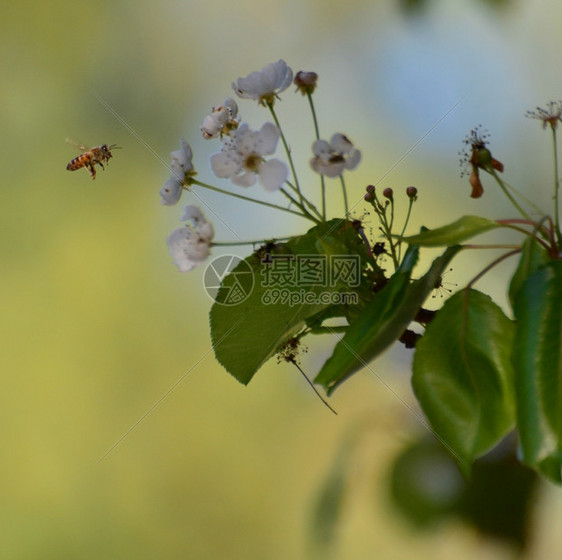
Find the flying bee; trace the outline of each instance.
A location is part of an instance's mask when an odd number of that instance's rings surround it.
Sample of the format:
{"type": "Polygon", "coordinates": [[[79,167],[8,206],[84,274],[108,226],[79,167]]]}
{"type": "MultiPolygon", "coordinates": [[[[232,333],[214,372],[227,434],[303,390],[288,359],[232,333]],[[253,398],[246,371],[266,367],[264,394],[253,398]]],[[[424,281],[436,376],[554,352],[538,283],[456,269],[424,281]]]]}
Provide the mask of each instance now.
{"type": "Polygon", "coordinates": [[[103,161],[107,163],[112,156],[111,149],[119,149],[120,147],[114,144],[110,145],[105,144],[96,147],[90,148],[82,144],[67,139],[67,142],[79,148],[82,152],[81,154],[70,161],[65,169],[72,171],[85,167],[87,168],[92,178],[95,179],[96,175],[95,164],[99,164],[104,169],[103,161]]]}

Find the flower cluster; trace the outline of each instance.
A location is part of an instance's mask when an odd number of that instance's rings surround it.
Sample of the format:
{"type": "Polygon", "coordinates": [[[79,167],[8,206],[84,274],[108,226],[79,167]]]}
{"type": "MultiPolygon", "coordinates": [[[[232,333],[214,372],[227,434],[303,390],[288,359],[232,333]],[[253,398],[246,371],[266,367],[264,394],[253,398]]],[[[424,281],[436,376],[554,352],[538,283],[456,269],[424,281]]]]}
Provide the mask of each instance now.
{"type": "MultiPolygon", "coordinates": [[[[227,96],[222,104],[212,107],[211,113],[204,118],[200,130],[206,140],[218,139],[221,143],[220,151],[210,156],[210,166],[217,179],[229,179],[235,186],[247,188],[259,183],[268,193],[280,192],[288,201],[286,206],[241,195],[198,181],[192,161],[192,149],[185,141],[181,139],[181,149],[171,153],[171,174],[160,191],[162,204],[171,206],[178,203],[183,191],[195,186],[206,188],[249,201],[301,216],[318,224],[326,220],[324,177],[340,178],[344,192],[345,209],[347,214],[347,196],[343,173],[358,166],[362,154],[343,133],[334,134],[329,142],[318,137],[318,127],[312,101],[312,95],[316,88],[318,77],[315,72],[298,71],[293,81],[293,71],[283,59],[264,67],[261,71],[253,72],[232,82],[232,89],[239,98],[252,100],[269,109],[274,122],[265,122],[257,131],[242,121],[236,101],[227,96]],[[274,110],[275,101],[293,83],[302,95],[308,97],[312,109],[316,139],[312,145],[313,156],[310,162],[312,170],[321,175],[322,207],[321,212],[301,190],[290,151],[274,110]],[[282,142],[288,163],[274,157],[280,139],[282,142]],[[289,181],[289,168],[293,177],[289,181]]],[[[192,225],[175,230],[167,239],[171,254],[180,271],[189,271],[208,257],[213,237],[212,226],[205,220],[201,211],[188,205],[182,219],[191,221],[192,225]]]]}
{"type": "Polygon", "coordinates": [[[503,179],[504,164],[493,157],[489,147],[489,134],[478,125],[465,137],[461,161],[472,187],[471,198],[483,196],[482,171],[494,180],[519,214],[515,219],[492,219],[467,214],[445,226],[406,236],[419,189],[410,185],[401,192],[388,186],[367,185],[363,197],[367,208],[360,220],[349,217],[346,175],[360,164],[362,154],[345,134],[338,132],[325,139],[320,134],[313,99],[319,78],[315,72],[294,72],[282,59],[231,83],[238,98],[254,100],[270,114],[272,121],[253,128],[240,117],[237,103],[229,96],[203,119],[200,130],[205,140],[217,141],[218,148],[208,161],[215,177],[232,182],[232,192],[196,179],[191,147],[182,139],[180,149],[171,153],[171,174],[160,191],[163,205],[177,205],[184,190],[207,189],[303,218],[314,224],[303,235],[221,243],[214,240],[214,228],[197,206],[186,205],[181,220],[186,223],[166,237],[170,255],[180,272],[189,272],[206,260],[215,246],[246,244],[255,246],[252,256],[230,273],[222,267],[220,293],[227,296],[217,300],[209,316],[214,351],[219,363],[245,385],[275,352],[280,360],[295,365],[319,397],[333,411],[313,386],[319,383],[329,393],[395,342],[416,350],[412,381],[417,399],[437,437],[448,441],[466,475],[475,460],[517,427],[524,463],[558,483],[562,483],[561,430],[559,422],[555,429],[542,419],[558,418],[562,398],[545,400],[528,386],[552,387],[560,382],[560,361],[551,359],[560,344],[559,311],[562,307],[562,243],[557,128],[562,119],[562,101],[526,113],[552,132],[554,159],[553,212],[547,214],[503,179]],[[307,159],[318,189],[311,194],[311,181],[300,182],[287,138],[274,108],[292,82],[310,105],[311,154],[307,159]],[[438,311],[424,308],[429,297],[449,297],[457,284],[442,281],[452,259],[462,252],[486,248],[503,251],[438,311]],[[507,290],[512,319],[486,295],[472,286],[495,266],[516,255],[521,255],[507,290]],[[299,366],[298,353],[305,335],[338,334],[336,348],[312,381],[299,366]],[[473,244],[471,238],[502,227],[517,231],[523,238],[519,244],[473,244]],[[329,220],[325,193],[331,178],[341,186],[345,214],[329,220]],[[419,274],[422,251],[443,247],[424,273],[419,274]],[[263,290],[247,290],[242,277],[256,280],[262,272],[263,290]],[[473,412],[457,411],[451,395],[461,394],[473,412]],[[245,195],[258,182],[266,192],[255,198],[245,195]],[[460,340],[464,353],[455,361],[447,348],[457,349],[460,340]],[[492,382],[500,391],[473,391],[473,387],[487,388],[492,382]],[[478,427],[466,439],[467,421],[478,427]],[[483,406],[494,412],[482,421],[483,406]],[[283,159],[275,157],[279,145],[285,150],[283,159]],[[235,310],[224,308],[226,303],[244,305],[235,310]],[[231,333],[235,333],[229,344],[219,344],[231,333]],[[473,383],[466,389],[467,374],[473,383]],[[299,312],[289,312],[296,303],[299,312]]]}

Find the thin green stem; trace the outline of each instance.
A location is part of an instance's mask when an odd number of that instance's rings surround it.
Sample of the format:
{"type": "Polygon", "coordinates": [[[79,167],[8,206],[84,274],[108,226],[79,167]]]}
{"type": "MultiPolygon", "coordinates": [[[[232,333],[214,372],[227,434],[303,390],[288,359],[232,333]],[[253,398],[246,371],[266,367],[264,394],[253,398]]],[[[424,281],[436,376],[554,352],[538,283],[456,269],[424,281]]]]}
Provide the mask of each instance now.
{"type": "MultiPolygon", "coordinates": [[[[305,197],[303,196],[302,198],[305,205],[321,220],[325,221],[324,218],[317,209],[316,206],[305,197]]],[[[284,182],[298,195],[298,191],[294,185],[289,181],[288,180],[284,182]]],[[[296,205],[300,207],[300,203],[296,205]]]]}
{"type": "Polygon", "coordinates": [[[256,199],[221,189],[194,179],[192,179],[191,184],[197,185],[207,189],[243,200],[276,209],[309,219],[317,223],[319,222],[309,214],[305,214],[279,205],[256,199]]]}
{"type": "Polygon", "coordinates": [[[525,212],[512,195],[504,184],[501,178],[497,175],[496,171],[491,167],[488,171],[494,178],[501,188],[504,193],[519,212],[522,216],[528,220],[531,220],[531,218],[527,212],[525,212]]]}
{"type": "Polygon", "coordinates": [[[555,126],[551,126],[553,137],[554,174],[554,220],[557,242],[559,248],[562,249],[562,236],[560,231],[559,216],[559,190],[560,184],[558,160],[557,138],[555,126]]]}
{"type": "MultiPolygon", "coordinates": [[[[414,198],[410,198],[409,201],[409,205],[406,218],[399,238],[401,240],[403,237],[409,221],[413,204],[414,202],[414,198]]],[[[399,241],[399,250],[398,257],[400,260],[401,254],[401,241],[399,241]]]]}
{"type": "Polygon", "coordinates": [[[298,180],[292,157],[291,152],[276,114],[273,106],[273,102],[268,102],[267,105],[271,113],[275,123],[280,132],[280,136],[285,149],[293,177],[298,195],[302,204],[303,202],[303,197],[298,180]]]}
{"type": "Polygon", "coordinates": [[[311,334],[322,334],[345,333],[349,328],[346,324],[345,326],[332,326],[326,327],[322,326],[316,327],[311,328],[308,332],[311,334]]]}
{"type": "Polygon", "coordinates": [[[307,93],[307,96],[309,103],[313,119],[314,126],[315,130],[316,138],[319,139],[319,130],[317,118],[313,100],[311,93],[307,93]]]}
{"type": "Polygon", "coordinates": [[[348,202],[347,191],[344,178],[342,173],[342,175],[340,175],[340,179],[342,187],[342,191],[344,202],[345,217],[347,218],[349,213],[348,208],[348,202]]]}
{"type": "Polygon", "coordinates": [[[488,245],[482,244],[468,244],[461,246],[465,249],[506,249],[521,250],[521,247],[519,245],[511,244],[492,244],[488,245]]]}
{"type": "Polygon", "coordinates": [[[294,365],[302,375],[308,384],[312,389],[316,395],[322,402],[333,414],[337,415],[336,411],[322,396],[316,388],[313,383],[306,375],[304,371],[297,362],[295,358],[287,360],[294,365]]]}
{"type": "Polygon", "coordinates": [[[514,187],[506,181],[502,181],[505,187],[509,189],[514,193],[535,211],[539,215],[545,216],[547,214],[543,210],[536,205],[528,198],[520,192],[514,187]]]}
{"type": "MultiPolygon", "coordinates": [[[[314,126],[316,138],[317,140],[320,139],[319,128],[315,109],[313,99],[311,93],[307,92],[307,95],[312,115],[314,126]]],[[[322,211],[322,216],[325,221],[326,218],[326,207],[325,184],[325,179],[324,175],[320,175],[321,185],[322,211]]]]}
{"type": "Polygon", "coordinates": [[[387,239],[390,249],[393,263],[395,270],[399,267],[399,257],[396,252],[396,246],[393,241],[392,236],[392,232],[389,225],[386,215],[385,207],[382,207],[378,201],[376,202],[381,210],[377,210],[377,206],[374,206],[376,212],[379,217],[379,220],[381,224],[384,237],[387,239]]]}
{"type": "Polygon", "coordinates": [[[395,208],[394,203],[394,199],[393,196],[390,200],[391,214],[389,226],[389,230],[392,231],[394,220],[394,212],[395,208]]]}
{"type": "Polygon", "coordinates": [[[367,253],[373,267],[373,270],[378,270],[379,268],[375,257],[373,253],[368,239],[364,231],[364,227],[359,227],[357,230],[359,235],[362,239],[365,245],[367,253]]]}
{"type": "Polygon", "coordinates": [[[283,238],[268,239],[256,240],[240,241],[222,242],[212,242],[211,245],[214,246],[220,246],[224,247],[233,246],[250,245],[254,245],[270,243],[276,243],[282,241],[287,241],[293,237],[285,237],[283,238]]]}
{"type": "Polygon", "coordinates": [[[528,223],[527,221],[507,220],[495,220],[503,227],[517,231],[529,237],[532,237],[548,251],[550,250],[550,246],[546,243],[551,241],[551,237],[548,232],[542,227],[537,227],[537,223],[530,221],[532,222],[527,225],[531,225],[535,226],[534,230],[535,231],[531,232],[521,227],[514,225],[514,223],[528,223]],[[544,241],[537,236],[536,233],[542,234],[545,238],[547,242],[544,241]]]}
{"type": "Polygon", "coordinates": [[[285,189],[281,188],[280,190],[288,199],[291,203],[296,205],[301,210],[304,215],[316,223],[320,223],[321,218],[323,217],[319,216],[319,219],[315,218],[304,206],[289,193],[285,189]]]}
{"type": "Polygon", "coordinates": [[[322,215],[324,220],[326,220],[326,199],[325,184],[325,180],[324,175],[321,175],[321,190],[322,210],[322,215]]]}
{"type": "Polygon", "coordinates": [[[468,290],[481,278],[494,267],[506,259],[521,252],[521,247],[516,249],[502,255],[498,258],[488,265],[469,282],[465,288],[465,293],[468,294],[468,290]]]}

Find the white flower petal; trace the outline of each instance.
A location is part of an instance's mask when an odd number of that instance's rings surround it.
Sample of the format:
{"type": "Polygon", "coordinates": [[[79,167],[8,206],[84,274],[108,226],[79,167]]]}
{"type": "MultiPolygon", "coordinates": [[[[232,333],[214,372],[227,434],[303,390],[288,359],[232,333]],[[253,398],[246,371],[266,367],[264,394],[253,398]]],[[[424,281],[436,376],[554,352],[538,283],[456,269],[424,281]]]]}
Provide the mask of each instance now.
{"type": "Polygon", "coordinates": [[[355,169],[360,162],[361,158],[361,152],[355,149],[351,151],[351,152],[348,156],[345,162],[345,167],[346,169],[351,170],[355,169]]]}
{"type": "Polygon", "coordinates": [[[241,170],[241,166],[239,162],[235,161],[231,152],[220,152],[212,155],[210,158],[210,162],[213,173],[219,178],[228,178],[237,173],[241,170]]]}
{"type": "Polygon", "coordinates": [[[161,204],[171,206],[177,204],[181,196],[183,190],[179,181],[174,177],[170,177],[164,184],[160,191],[161,199],[161,204]]]}
{"type": "Polygon", "coordinates": [[[192,205],[186,205],[183,213],[180,219],[183,221],[191,221],[193,228],[192,228],[200,242],[210,243],[214,236],[214,230],[212,224],[207,221],[203,213],[199,207],[192,205]]]}
{"type": "Polygon", "coordinates": [[[340,133],[337,133],[332,136],[330,143],[334,151],[343,154],[349,153],[353,148],[353,143],[344,135],[340,133]]]}
{"type": "Polygon", "coordinates": [[[171,166],[173,172],[178,178],[183,179],[186,173],[193,170],[192,157],[193,157],[192,150],[188,143],[181,139],[182,149],[171,152],[171,157],[172,161],[171,166]]]}
{"type": "Polygon", "coordinates": [[[260,96],[261,84],[260,72],[255,71],[243,78],[238,78],[236,82],[232,82],[232,86],[235,92],[239,97],[243,98],[256,99],[260,96]]]}
{"type": "Polygon", "coordinates": [[[231,181],[238,186],[244,187],[248,187],[253,186],[256,182],[256,174],[251,171],[247,171],[239,175],[235,175],[231,177],[231,181]]]}
{"type": "Polygon", "coordinates": [[[212,115],[207,115],[204,119],[200,129],[205,139],[210,139],[216,137],[219,133],[221,129],[220,123],[218,123],[216,118],[212,115]]]}
{"type": "Polygon", "coordinates": [[[260,75],[260,87],[263,92],[274,92],[278,81],[282,76],[281,71],[278,71],[278,65],[279,61],[276,63],[271,63],[264,67],[260,75]]]}
{"type": "Polygon", "coordinates": [[[224,106],[228,108],[230,110],[231,114],[231,118],[235,119],[237,117],[238,113],[238,106],[234,99],[227,97],[224,102],[224,106]]]}
{"type": "Polygon", "coordinates": [[[242,78],[238,78],[232,85],[234,91],[239,97],[260,100],[264,98],[272,97],[286,89],[291,84],[293,75],[291,68],[282,59],[274,63],[269,64],[259,72],[252,72],[247,76],[242,78]]]}
{"type": "Polygon", "coordinates": [[[192,252],[192,247],[195,243],[194,238],[194,234],[189,228],[183,227],[173,231],[167,238],[167,242],[170,254],[174,261],[180,272],[187,272],[193,269],[198,264],[190,256],[192,252]]]}
{"type": "Polygon", "coordinates": [[[204,222],[205,218],[201,210],[197,206],[193,205],[186,205],[183,213],[180,220],[183,221],[191,220],[194,226],[196,226],[200,223],[204,222]]]}
{"type": "Polygon", "coordinates": [[[258,151],[258,139],[259,141],[258,133],[250,130],[247,126],[242,125],[239,130],[235,133],[234,137],[236,145],[235,148],[237,153],[245,156],[258,151]]]}
{"type": "Polygon", "coordinates": [[[272,159],[263,163],[262,164],[259,169],[259,181],[265,190],[272,192],[277,190],[282,186],[286,179],[288,174],[287,166],[281,161],[277,159],[272,159]]]}
{"type": "Polygon", "coordinates": [[[275,91],[278,93],[285,90],[292,82],[293,77],[293,73],[291,68],[287,66],[286,62],[282,59],[281,59],[275,63],[271,63],[262,70],[263,80],[263,84],[269,88],[265,91],[275,91]]]}
{"type": "Polygon", "coordinates": [[[262,126],[258,136],[259,144],[257,152],[261,155],[268,155],[274,153],[280,136],[280,132],[278,128],[273,123],[267,122],[262,126]]]}
{"type": "Polygon", "coordinates": [[[331,162],[322,158],[318,156],[311,159],[310,164],[313,170],[322,175],[332,178],[339,176],[342,174],[344,166],[344,161],[342,160],[331,162]]]}
{"type": "Polygon", "coordinates": [[[210,222],[205,221],[205,222],[201,224],[198,231],[200,239],[209,243],[214,237],[214,228],[210,222]]]}
{"type": "Polygon", "coordinates": [[[313,143],[312,150],[314,155],[323,159],[328,160],[331,155],[332,155],[333,151],[330,145],[327,141],[319,139],[313,143]]]}

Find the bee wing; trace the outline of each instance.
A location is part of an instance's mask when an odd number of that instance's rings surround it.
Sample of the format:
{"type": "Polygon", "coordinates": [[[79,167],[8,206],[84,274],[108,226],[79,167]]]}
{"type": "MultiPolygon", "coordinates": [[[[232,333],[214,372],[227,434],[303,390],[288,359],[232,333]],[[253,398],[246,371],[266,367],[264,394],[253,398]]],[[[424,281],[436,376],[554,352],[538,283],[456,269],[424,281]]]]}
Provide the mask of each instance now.
{"type": "Polygon", "coordinates": [[[65,139],[67,143],[81,150],[82,152],[87,151],[90,149],[89,147],[79,142],[73,140],[69,138],[67,138],[65,139]]]}

